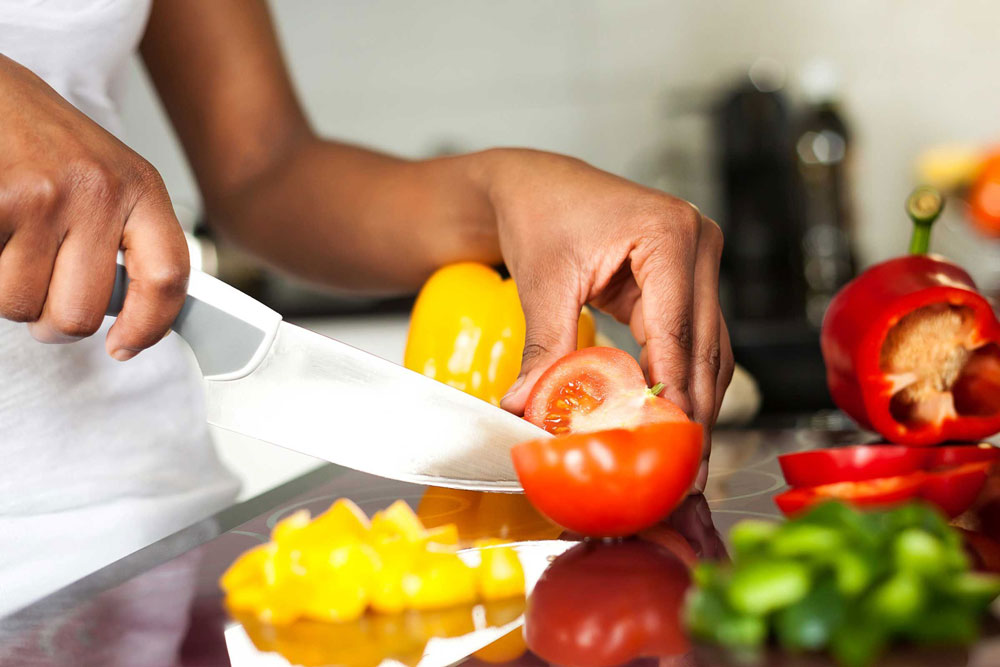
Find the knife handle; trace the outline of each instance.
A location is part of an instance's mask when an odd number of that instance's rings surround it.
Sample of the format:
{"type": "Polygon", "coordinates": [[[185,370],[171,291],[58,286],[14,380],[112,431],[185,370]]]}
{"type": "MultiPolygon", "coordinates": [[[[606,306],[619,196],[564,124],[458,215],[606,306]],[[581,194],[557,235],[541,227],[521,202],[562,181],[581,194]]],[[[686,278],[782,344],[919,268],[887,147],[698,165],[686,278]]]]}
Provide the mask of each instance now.
{"type": "MultiPolygon", "coordinates": [[[[184,339],[191,348],[204,376],[212,380],[232,380],[245,376],[257,367],[269,348],[281,321],[281,315],[224,282],[197,270],[191,270],[186,300],[171,328],[184,339]]],[[[119,253],[114,290],[107,311],[108,315],[117,316],[121,311],[128,288],[129,279],[121,253],[119,253]]]]}

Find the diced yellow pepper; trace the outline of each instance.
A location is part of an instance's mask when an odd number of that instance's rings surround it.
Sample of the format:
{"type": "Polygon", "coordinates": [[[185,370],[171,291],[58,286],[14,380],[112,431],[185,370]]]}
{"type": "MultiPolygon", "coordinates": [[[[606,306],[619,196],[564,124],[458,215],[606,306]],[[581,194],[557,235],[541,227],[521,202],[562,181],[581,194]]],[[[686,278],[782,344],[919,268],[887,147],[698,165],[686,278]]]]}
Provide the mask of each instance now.
{"type": "Polygon", "coordinates": [[[525,595],[525,580],[523,568],[515,550],[502,540],[490,539],[477,541],[476,545],[480,550],[481,563],[477,571],[478,592],[483,600],[496,600],[525,595]]]}
{"type": "MultiPolygon", "coordinates": [[[[404,366],[497,405],[519,374],[525,336],[525,322],[514,280],[503,280],[496,271],[485,265],[472,262],[464,262],[442,267],[431,276],[420,291],[411,316],[409,333],[404,358],[404,366]]],[[[585,308],[581,313],[578,331],[578,348],[595,345],[595,329],[593,317],[585,308]]]]}
{"type": "Polygon", "coordinates": [[[301,530],[308,526],[310,522],[310,514],[308,510],[300,509],[277,523],[272,530],[271,537],[272,541],[277,542],[281,542],[288,539],[301,530]]]}
{"type": "Polygon", "coordinates": [[[428,548],[432,549],[443,547],[453,549],[458,545],[459,538],[457,526],[452,523],[427,530],[425,536],[428,548]]]}
{"type": "Polygon", "coordinates": [[[245,587],[264,586],[264,578],[263,571],[265,562],[273,557],[275,547],[271,544],[262,544],[242,554],[225,572],[220,579],[220,587],[228,593],[245,587]]]}
{"type": "Polygon", "coordinates": [[[412,571],[405,573],[402,579],[402,589],[408,607],[419,610],[438,609],[473,602],[476,598],[476,578],[475,571],[463,562],[456,553],[427,553],[412,571]]]}
{"type": "Polygon", "coordinates": [[[354,502],[346,498],[337,500],[329,509],[315,518],[310,525],[310,529],[329,535],[343,537],[352,537],[358,540],[363,540],[367,538],[371,527],[370,522],[365,514],[354,502]]]}
{"type": "Polygon", "coordinates": [[[400,541],[410,544],[422,544],[425,536],[425,531],[421,521],[405,501],[398,500],[387,508],[376,513],[371,521],[370,538],[377,548],[379,544],[386,544],[400,541]]]}

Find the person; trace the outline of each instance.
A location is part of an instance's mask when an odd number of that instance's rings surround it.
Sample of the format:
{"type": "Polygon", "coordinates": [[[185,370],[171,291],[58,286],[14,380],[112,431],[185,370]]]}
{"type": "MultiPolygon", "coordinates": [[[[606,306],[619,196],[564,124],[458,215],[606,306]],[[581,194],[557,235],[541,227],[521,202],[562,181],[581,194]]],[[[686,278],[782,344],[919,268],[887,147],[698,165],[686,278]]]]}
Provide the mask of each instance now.
{"type": "Polygon", "coordinates": [[[631,326],[651,381],[665,384],[664,394],[703,424],[712,425],[734,368],[718,297],[718,270],[723,241],[719,227],[688,202],[625,180],[569,157],[515,147],[423,160],[407,160],[316,136],[295,95],[263,0],[42,0],[0,3],[0,331],[0,437],[6,462],[0,471],[0,589],[8,607],[77,574],[193,521],[230,501],[236,487],[213,454],[205,424],[198,375],[177,336],[165,336],[184,299],[190,261],[185,239],[158,171],[122,141],[118,106],[125,63],[137,46],[194,171],[212,229],[276,268],[323,285],[370,290],[415,291],[436,267],[463,259],[506,265],[515,280],[526,317],[526,343],[520,376],[502,406],[518,414],[535,380],[551,363],[574,348],[579,308],[588,302],[631,326]],[[120,248],[132,283],[118,319],[105,318],[120,248]],[[40,550],[38,535],[64,548],[40,550]],[[54,578],[41,583],[40,569],[54,578]]]}

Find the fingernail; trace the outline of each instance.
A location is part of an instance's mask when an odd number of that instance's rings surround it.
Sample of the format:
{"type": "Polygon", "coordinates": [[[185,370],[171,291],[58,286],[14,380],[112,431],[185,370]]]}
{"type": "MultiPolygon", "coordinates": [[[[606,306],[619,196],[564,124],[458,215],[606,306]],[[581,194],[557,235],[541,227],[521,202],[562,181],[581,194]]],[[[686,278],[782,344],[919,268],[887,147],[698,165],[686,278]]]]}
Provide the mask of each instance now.
{"type": "Polygon", "coordinates": [[[116,360],[122,362],[130,360],[138,354],[138,351],[126,349],[127,348],[121,348],[115,351],[110,355],[116,360]]]}

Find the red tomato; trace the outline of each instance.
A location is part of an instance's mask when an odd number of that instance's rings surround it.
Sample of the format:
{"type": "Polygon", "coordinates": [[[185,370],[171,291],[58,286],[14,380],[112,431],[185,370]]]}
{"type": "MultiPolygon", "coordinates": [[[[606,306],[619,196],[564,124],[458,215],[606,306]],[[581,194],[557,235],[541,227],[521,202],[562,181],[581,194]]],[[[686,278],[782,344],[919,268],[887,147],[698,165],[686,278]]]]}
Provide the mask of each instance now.
{"type": "Polygon", "coordinates": [[[560,359],[539,378],[529,395],[524,414],[525,419],[556,435],[572,432],[595,431],[617,428],[630,428],[644,423],[688,421],[687,416],[676,406],[647,388],[644,376],[637,362],[625,351],[604,347],[590,347],[573,352],[560,359]]]}
{"type": "Polygon", "coordinates": [[[630,535],[650,526],[669,513],[685,498],[698,473],[702,450],[702,428],[697,422],[651,423],[631,430],[620,429],[574,434],[520,443],[512,449],[513,463],[526,494],[535,507],[554,522],[574,532],[593,537],[610,537],[630,535]]]}
{"type": "Polygon", "coordinates": [[[851,482],[910,474],[925,467],[928,454],[926,449],[894,445],[857,445],[845,447],[814,450],[781,455],[778,459],[786,481],[793,487],[815,486],[843,482],[851,482]]]}
{"type": "Polygon", "coordinates": [[[817,503],[835,499],[842,500],[861,507],[877,507],[886,506],[912,499],[918,496],[926,474],[919,471],[908,475],[882,478],[862,481],[842,482],[810,487],[794,488],[777,495],[774,499],[780,510],[786,515],[793,515],[817,503]]]}
{"type": "Polygon", "coordinates": [[[681,610],[690,579],[685,565],[670,553],[655,545],[639,541],[628,541],[620,543],[584,543],[560,555],[545,571],[534,587],[525,611],[525,635],[528,647],[547,663],[583,667],[601,667],[623,664],[640,657],[664,657],[686,653],[690,648],[681,625],[681,610]]]}
{"type": "Polygon", "coordinates": [[[986,482],[989,470],[993,463],[987,462],[970,463],[938,471],[927,473],[920,489],[920,496],[943,510],[948,516],[953,518],[964,512],[973,505],[986,482]]]}
{"type": "Polygon", "coordinates": [[[928,456],[927,467],[932,468],[978,462],[995,462],[1000,459],[1000,448],[994,446],[987,443],[983,443],[976,445],[944,446],[926,450],[928,456]]]}

